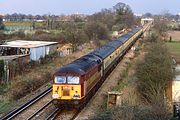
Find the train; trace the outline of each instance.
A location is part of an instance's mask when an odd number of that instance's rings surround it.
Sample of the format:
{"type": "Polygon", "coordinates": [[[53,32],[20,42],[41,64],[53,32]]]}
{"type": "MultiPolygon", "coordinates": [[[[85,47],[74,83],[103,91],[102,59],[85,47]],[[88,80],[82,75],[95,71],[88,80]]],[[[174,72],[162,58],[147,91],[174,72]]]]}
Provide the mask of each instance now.
{"type": "Polygon", "coordinates": [[[82,109],[88,102],[100,87],[104,81],[105,79],[112,70],[119,62],[140,36],[142,36],[145,31],[150,27],[150,23],[140,27],[136,27],[134,28],[130,31],[115,40],[112,40],[112,41],[88,54],[83,56],[68,64],[62,67],[57,71],[55,72],[53,81],[52,86],[52,97],[54,105],[58,107],[63,107],[69,109],[82,109]]]}

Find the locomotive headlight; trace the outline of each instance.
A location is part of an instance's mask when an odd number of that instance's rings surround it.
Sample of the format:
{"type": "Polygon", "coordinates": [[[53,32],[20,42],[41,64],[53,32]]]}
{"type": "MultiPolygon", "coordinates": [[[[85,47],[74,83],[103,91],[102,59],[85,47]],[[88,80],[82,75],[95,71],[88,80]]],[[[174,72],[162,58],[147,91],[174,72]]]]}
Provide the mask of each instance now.
{"type": "Polygon", "coordinates": [[[51,96],[55,99],[60,97],[59,94],[54,94],[51,96]]]}
{"type": "Polygon", "coordinates": [[[73,96],[74,99],[76,99],[80,98],[80,94],[78,94],[78,91],[75,91],[75,94],[73,96]]]}

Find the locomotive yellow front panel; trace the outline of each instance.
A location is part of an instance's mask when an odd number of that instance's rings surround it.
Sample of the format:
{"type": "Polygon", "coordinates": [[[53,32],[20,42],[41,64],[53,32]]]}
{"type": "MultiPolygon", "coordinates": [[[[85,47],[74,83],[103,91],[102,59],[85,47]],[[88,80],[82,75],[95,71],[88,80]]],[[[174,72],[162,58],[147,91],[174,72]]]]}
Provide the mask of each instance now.
{"type": "Polygon", "coordinates": [[[53,99],[58,99],[67,100],[80,99],[82,98],[81,93],[81,85],[62,85],[54,84],[53,87],[53,96],[52,94],[53,99]]]}

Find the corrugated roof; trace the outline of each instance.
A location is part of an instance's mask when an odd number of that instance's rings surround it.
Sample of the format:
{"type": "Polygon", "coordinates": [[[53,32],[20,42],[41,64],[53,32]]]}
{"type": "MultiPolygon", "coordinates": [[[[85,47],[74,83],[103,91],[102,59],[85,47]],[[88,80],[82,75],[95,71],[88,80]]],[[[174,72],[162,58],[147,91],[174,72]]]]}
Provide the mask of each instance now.
{"type": "Polygon", "coordinates": [[[8,47],[23,48],[34,48],[38,47],[51,45],[54,44],[58,44],[58,42],[54,42],[40,41],[32,41],[20,40],[16,40],[14,41],[6,42],[5,44],[1,45],[0,46],[1,47],[8,47]]]}

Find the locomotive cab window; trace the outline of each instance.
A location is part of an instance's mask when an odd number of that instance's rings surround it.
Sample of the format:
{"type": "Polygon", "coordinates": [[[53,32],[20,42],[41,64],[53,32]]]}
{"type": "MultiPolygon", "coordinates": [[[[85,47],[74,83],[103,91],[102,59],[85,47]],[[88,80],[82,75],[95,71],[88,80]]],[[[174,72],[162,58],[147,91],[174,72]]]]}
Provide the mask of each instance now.
{"type": "Polygon", "coordinates": [[[70,84],[79,84],[79,77],[75,76],[68,76],[67,79],[67,83],[70,84]]]}
{"type": "Polygon", "coordinates": [[[66,77],[64,76],[55,76],[55,83],[66,83],[66,77]]]}

